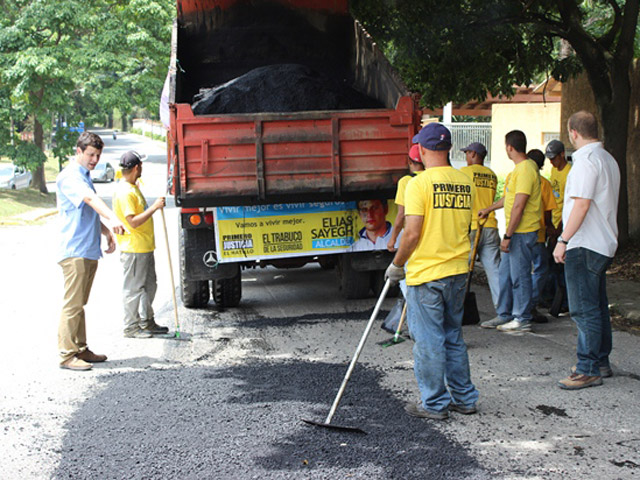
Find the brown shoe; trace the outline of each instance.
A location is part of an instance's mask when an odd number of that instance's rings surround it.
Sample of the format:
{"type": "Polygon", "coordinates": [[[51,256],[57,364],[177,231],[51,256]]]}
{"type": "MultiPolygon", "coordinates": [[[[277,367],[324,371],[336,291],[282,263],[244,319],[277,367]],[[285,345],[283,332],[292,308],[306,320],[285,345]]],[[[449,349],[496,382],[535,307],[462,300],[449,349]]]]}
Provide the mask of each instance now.
{"type": "Polygon", "coordinates": [[[86,362],[97,363],[103,362],[107,360],[107,356],[100,354],[96,354],[87,348],[86,350],[76,355],[76,358],[80,359],[86,362]]]}
{"type": "Polygon", "coordinates": [[[64,369],[68,369],[78,371],[84,371],[92,369],[93,365],[92,363],[89,363],[79,358],[75,357],[71,357],[71,358],[60,364],[60,368],[64,369]]]}
{"type": "Polygon", "coordinates": [[[567,378],[563,380],[559,381],[559,387],[563,389],[571,390],[575,390],[589,387],[594,386],[598,386],[602,385],[602,377],[598,376],[590,376],[574,373],[567,378]]]}

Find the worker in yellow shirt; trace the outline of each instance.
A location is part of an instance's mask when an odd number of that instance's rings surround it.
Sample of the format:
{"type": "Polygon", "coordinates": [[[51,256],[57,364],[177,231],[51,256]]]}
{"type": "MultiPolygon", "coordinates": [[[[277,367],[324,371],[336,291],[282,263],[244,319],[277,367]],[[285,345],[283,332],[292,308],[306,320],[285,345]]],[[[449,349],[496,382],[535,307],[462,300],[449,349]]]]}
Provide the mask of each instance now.
{"type": "Polygon", "coordinates": [[[532,291],[531,268],[534,247],[537,240],[541,214],[541,192],[539,171],[535,162],[526,156],[526,136],[522,131],[512,130],[505,137],[505,145],[507,156],[516,164],[505,184],[505,196],[489,207],[479,211],[479,217],[484,218],[497,209],[504,207],[507,226],[501,244],[502,255],[499,272],[500,282],[500,292],[497,311],[498,316],[480,325],[485,328],[496,328],[501,331],[512,332],[530,331],[532,319],[531,308],[532,291]]]}
{"type": "MultiPolygon", "coordinates": [[[[404,176],[398,181],[395,202],[397,206],[397,213],[394,222],[390,238],[387,244],[388,251],[395,252],[400,242],[405,219],[405,197],[406,187],[410,180],[420,173],[424,171],[424,166],[420,157],[419,145],[413,144],[408,153],[408,167],[410,174],[404,176]]],[[[401,280],[399,284],[402,295],[397,304],[385,319],[382,328],[394,334],[397,329],[400,319],[398,312],[401,312],[406,299],[406,295],[407,289],[405,280],[401,280]]]]}
{"type": "MultiPolygon", "coordinates": [[[[533,253],[532,290],[532,320],[536,323],[546,323],[548,319],[537,311],[538,303],[548,275],[551,259],[550,253],[546,247],[546,241],[549,234],[553,234],[554,230],[552,219],[552,212],[557,207],[551,183],[544,177],[540,175],[541,189],[542,215],[540,221],[540,228],[538,231],[538,238],[533,253]]],[[[539,170],[543,168],[545,160],[545,155],[540,149],[532,149],[526,155],[537,163],[539,170]]]]}
{"type": "Polygon", "coordinates": [[[562,222],[562,210],[564,203],[564,193],[568,175],[571,169],[571,164],[569,164],[565,156],[565,148],[563,143],[557,139],[550,141],[545,150],[545,155],[550,161],[553,167],[550,176],[550,180],[557,206],[553,211],[552,216],[553,223],[555,228],[558,232],[555,237],[561,232],[563,227],[562,222]]]}
{"type": "Polygon", "coordinates": [[[165,197],[160,197],[149,207],[137,184],[142,172],[142,158],[137,152],[129,151],[122,155],[120,162],[122,173],[122,181],[118,182],[113,197],[113,209],[117,216],[129,229],[124,235],[115,235],[121,252],[120,257],[123,270],[124,336],[128,338],[149,338],[156,334],[168,334],[168,328],[156,324],[152,305],[157,289],[154,254],[155,246],[154,228],[152,214],[165,206],[165,197]]]}
{"type": "Polygon", "coordinates": [[[470,246],[468,233],[471,221],[474,186],[469,178],[449,164],[448,155],[451,148],[451,133],[443,124],[429,123],[412,140],[420,145],[420,154],[426,170],[409,181],[405,196],[405,227],[399,248],[384,276],[395,284],[404,278],[406,273],[409,330],[414,340],[414,370],[421,396],[419,403],[409,403],[404,410],[411,416],[441,420],[448,418],[450,410],[465,414],[475,413],[478,393],[470,378],[470,370],[467,349],[462,336],[463,307],[470,246]]]}
{"type": "MultiPolygon", "coordinates": [[[[562,215],[562,211],[564,203],[565,189],[568,176],[572,166],[566,157],[564,144],[558,140],[551,140],[545,150],[545,155],[550,161],[553,167],[551,171],[550,180],[556,201],[557,207],[552,214],[555,229],[549,240],[549,250],[552,251],[555,247],[557,238],[563,230],[562,215]]],[[[564,272],[564,264],[552,262],[552,277],[553,283],[548,282],[549,296],[559,297],[555,312],[552,307],[549,312],[553,315],[558,315],[562,312],[568,312],[568,304],[564,272]]],[[[551,299],[548,303],[552,304],[551,299]]]]}
{"type": "MultiPolygon", "coordinates": [[[[470,241],[473,245],[478,229],[478,212],[494,203],[498,182],[496,174],[488,167],[484,163],[487,153],[486,147],[482,143],[474,142],[461,149],[465,153],[467,166],[459,169],[473,180],[475,187],[475,195],[473,205],[470,241]]],[[[483,226],[477,249],[477,254],[487,277],[494,306],[497,309],[499,294],[500,237],[495,213],[491,212],[483,226]]]]}

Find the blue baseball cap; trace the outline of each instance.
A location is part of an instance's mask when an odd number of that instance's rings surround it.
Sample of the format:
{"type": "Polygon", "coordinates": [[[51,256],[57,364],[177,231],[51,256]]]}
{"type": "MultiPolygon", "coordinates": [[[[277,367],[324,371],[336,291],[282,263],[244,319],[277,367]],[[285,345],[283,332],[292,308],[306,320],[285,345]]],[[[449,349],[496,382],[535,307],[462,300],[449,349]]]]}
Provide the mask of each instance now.
{"type": "Polygon", "coordinates": [[[419,131],[420,132],[413,137],[413,143],[419,143],[424,148],[431,150],[449,150],[451,147],[451,133],[448,128],[442,124],[435,122],[428,124],[419,131]]]}

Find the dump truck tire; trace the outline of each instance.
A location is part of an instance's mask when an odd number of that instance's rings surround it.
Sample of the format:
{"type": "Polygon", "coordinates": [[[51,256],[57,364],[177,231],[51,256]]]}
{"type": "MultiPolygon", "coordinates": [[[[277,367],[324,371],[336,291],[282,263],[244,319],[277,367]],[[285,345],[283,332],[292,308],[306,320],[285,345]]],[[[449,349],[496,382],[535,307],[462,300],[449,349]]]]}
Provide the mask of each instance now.
{"type": "MultiPolygon", "coordinates": [[[[370,272],[371,288],[375,297],[380,295],[385,284],[386,283],[384,278],[385,270],[375,270],[370,272]]],[[[397,284],[390,287],[387,293],[387,298],[396,298],[400,293],[400,288],[398,284],[397,284]]]]}
{"type": "Polygon", "coordinates": [[[363,272],[353,269],[348,255],[342,255],[338,263],[338,270],[340,288],[345,299],[359,299],[368,297],[370,290],[370,272],[365,271],[363,272]]]}
{"type": "Polygon", "coordinates": [[[208,280],[198,281],[187,281],[186,278],[187,278],[185,268],[185,249],[183,229],[179,227],[179,249],[180,271],[181,297],[183,303],[186,308],[203,308],[207,306],[210,297],[209,284],[208,280]]]}
{"type": "Polygon", "coordinates": [[[212,288],[213,298],[217,306],[225,308],[228,307],[234,307],[238,306],[241,300],[242,294],[241,274],[239,270],[238,274],[233,277],[225,279],[215,280],[212,281],[212,288]]]}

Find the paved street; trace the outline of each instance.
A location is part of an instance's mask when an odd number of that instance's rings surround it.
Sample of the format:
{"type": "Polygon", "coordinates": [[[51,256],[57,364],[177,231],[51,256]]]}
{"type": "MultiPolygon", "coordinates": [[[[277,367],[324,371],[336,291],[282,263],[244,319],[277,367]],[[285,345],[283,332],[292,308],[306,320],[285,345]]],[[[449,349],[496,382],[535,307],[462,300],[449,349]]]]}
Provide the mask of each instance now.
{"type": "MultiPolygon", "coordinates": [[[[470,326],[463,329],[469,348],[473,380],[480,392],[479,414],[470,416],[454,415],[445,423],[411,418],[403,413],[404,402],[417,400],[410,341],[384,349],[376,343],[391,336],[375,326],[333,422],[364,428],[366,436],[315,428],[302,423],[301,418],[324,419],[376,300],[344,301],[338,294],[335,273],[314,265],[292,270],[261,269],[243,271],[243,300],[239,308],[220,310],[211,302],[206,309],[188,310],[179,305],[182,339],[123,339],[120,294],[121,271],[117,253],[101,259],[86,315],[90,349],[109,355],[109,361],[88,372],[68,372],[57,368],[56,333],[62,294],[62,273],[55,262],[56,216],[40,226],[0,228],[3,348],[0,352],[0,448],[4,455],[2,479],[95,478],[329,479],[346,478],[386,479],[487,478],[522,479],[635,479],[640,473],[640,385],[639,338],[616,331],[612,359],[615,376],[605,380],[604,386],[576,392],[561,391],[555,385],[575,362],[575,328],[568,316],[535,326],[534,333],[511,335],[470,326]]],[[[144,190],[149,200],[163,193],[166,168],[162,144],[122,133],[115,142],[107,135],[105,156],[115,167],[120,154],[131,147],[150,155],[143,169],[144,190]]],[[[173,326],[173,311],[167,254],[160,216],[155,216],[159,288],[155,306],[157,323],[173,326]]],[[[166,211],[173,264],[177,273],[177,211],[171,201],[166,211]]],[[[494,315],[486,287],[475,286],[483,319],[494,315]]],[[[109,200],[114,184],[97,185],[100,196],[109,200]]],[[[386,299],[384,309],[389,311],[395,300],[386,299]]]]}

